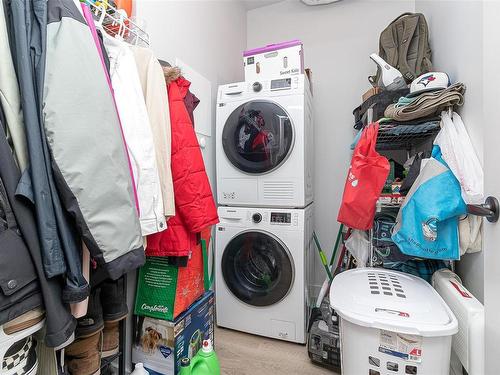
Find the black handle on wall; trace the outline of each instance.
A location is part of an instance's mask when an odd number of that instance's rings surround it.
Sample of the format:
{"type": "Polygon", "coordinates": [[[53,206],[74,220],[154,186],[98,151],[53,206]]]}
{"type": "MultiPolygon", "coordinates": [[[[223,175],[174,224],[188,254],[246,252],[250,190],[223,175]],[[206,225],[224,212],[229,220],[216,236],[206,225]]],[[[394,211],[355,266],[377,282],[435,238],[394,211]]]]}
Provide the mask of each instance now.
{"type": "Polygon", "coordinates": [[[499,203],[498,199],[492,196],[486,197],[485,204],[475,205],[471,204],[467,205],[467,209],[468,213],[474,215],[484,217],[490,222],[498,222],[500,212],[499,207],[499,203]]]}

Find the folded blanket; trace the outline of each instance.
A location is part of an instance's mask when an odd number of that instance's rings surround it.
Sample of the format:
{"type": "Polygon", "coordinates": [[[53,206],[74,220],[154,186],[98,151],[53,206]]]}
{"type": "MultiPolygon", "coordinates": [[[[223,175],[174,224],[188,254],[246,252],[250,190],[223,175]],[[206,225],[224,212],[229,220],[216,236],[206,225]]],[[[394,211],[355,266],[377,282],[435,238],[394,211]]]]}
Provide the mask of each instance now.
{"type": "Polygon", "coordinates": [[[466,88],[464,84],[459,82],[442,90],[429,92],[425,92],[416,97],[406,105],[397,107],[396,105],[392,104],[387,107],[384,114],[387,117],[400,121],[410,121],[419,118],[434,115],[451,106],[461,106],[464,102],[464,95],[466,88]]]}

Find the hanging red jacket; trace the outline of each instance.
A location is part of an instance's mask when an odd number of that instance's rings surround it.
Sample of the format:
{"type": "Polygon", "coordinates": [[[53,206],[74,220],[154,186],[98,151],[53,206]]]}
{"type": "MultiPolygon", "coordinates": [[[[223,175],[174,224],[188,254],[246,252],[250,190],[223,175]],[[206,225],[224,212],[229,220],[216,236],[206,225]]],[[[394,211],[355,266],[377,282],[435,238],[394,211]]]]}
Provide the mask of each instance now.
{"type": "Polygon", "coordinates": [[[197,245],[197,234],[207,227],[219,222],[217,211],[209,181],[206,172],[201,152],[191,119],[184,103],[184,99],[189,90],[190,82],[181,76],[168,84],[168,91],[172,138],[171,148],[172,152],[171,164],[175,201],[176,215],[167,221],[168,228],[162,232],[153,234],[147,237],[147,243],[146,256],[187,256],[197,245]]]}

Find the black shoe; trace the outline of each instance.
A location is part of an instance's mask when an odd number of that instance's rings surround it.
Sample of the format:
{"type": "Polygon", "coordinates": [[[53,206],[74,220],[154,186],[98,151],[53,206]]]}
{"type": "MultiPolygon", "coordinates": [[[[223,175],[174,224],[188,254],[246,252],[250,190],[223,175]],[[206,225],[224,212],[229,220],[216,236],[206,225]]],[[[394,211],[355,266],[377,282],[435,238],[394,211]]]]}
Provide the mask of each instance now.
{"type": "Polygon", "coordinates": [[[104,281],[101,285],[101,300],[103,312],[103,319],[107,322],[117,322],[127,317],[128,309],[126,302],[126,291],[123,277],[115,281],[109,280],[104,281]]]}
{"type": "Polygon", "coordinates": [[[102,293],[100,288],[94,288],[89,297],[89,301],[88,305],[87,314],[83,317],[78,319],[77,327],[75,334],[77,338],[81,338],[88,337],[93,335],[104,328],[103,313],[103,309],[101,303],[101,295],[102,293]]]}

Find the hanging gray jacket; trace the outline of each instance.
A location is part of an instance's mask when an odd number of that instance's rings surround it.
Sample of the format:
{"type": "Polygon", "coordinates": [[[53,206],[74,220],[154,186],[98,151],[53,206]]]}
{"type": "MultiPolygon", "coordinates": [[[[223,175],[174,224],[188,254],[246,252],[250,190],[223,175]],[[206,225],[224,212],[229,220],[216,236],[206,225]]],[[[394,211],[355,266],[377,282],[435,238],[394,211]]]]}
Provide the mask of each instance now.
{"type": "Polygon", "coordinates": [[[86,22],[72,0],[48,0],[47,51],[43,105],[43,114],[45,133],[53,160],[53,169],[61,198],[66,209],[76,219],[77,227],[93,257],[105,268],[109,277],[115,279],[125,273],[142,265],[145,259],[138,214],[136,210],[131,176],[118,116],[96,46],[86,22]]]}
{"type": "Polygon", "coordinates": [[[74,224],[63,210],[52,174],[51,156],[46,143],[42,121],[42,99],[44,83],[46,52],[47,4],[46,0],[1,0],[7,5],[5,9],[8,17],[9,34],[14,65],[19,82],[30,167],[22,176],[17,192],[33,202],[35,208],[45,273],[50,278],[65,274],[66,284],[63,295],[64,300],[69,303],[82,301],[89,293],[88,284],[81,272],[81,242],[75,232],[74,224]]]}

